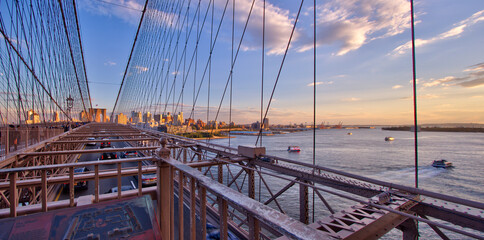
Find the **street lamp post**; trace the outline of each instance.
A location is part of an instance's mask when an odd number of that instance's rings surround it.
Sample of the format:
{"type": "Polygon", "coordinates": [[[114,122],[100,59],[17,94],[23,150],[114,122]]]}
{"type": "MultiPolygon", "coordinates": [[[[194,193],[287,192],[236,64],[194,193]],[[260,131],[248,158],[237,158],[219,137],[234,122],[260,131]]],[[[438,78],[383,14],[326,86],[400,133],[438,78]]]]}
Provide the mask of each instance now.
{"type": "MultiPolygon", "coordinates": [[[[71,96],[70,94],[69,96],[66,100],[68,113],[69,116],[68,116],[72,121],[71,110],[73,107],[74,100],[71,96]]],[[[69,122],[69,131],[71,127],[71,122],[69,122]]]]}

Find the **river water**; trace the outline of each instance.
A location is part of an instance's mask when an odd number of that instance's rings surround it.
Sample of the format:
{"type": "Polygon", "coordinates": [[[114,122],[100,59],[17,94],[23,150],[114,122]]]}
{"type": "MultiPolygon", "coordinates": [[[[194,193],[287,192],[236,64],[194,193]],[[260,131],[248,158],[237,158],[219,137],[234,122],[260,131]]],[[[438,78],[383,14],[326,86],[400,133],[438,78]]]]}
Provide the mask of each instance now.
{"type": "MultiPolygon", "coordinates": [[[[327,167],[381,180],[413,187],[415,183],[414,162],[414,143],[413,132],[401,131],[387,131],[379,129],[327,129],[316,131],[316,164],[327,167]],[[394,137],[395,141],[384,141],[387,136],[394,137]]],[[[418,132],[418,170],[419,188],[481,202],[484,200],[484,133],[437,132],[418,132]],[[437,159],[445,159],[453,163],[455,167],[450,169],[435,168],[431,166],[432,161],[437,159]]],[[[272,155],[308,163],[313,163],[313,131],[307,131],[262,137],[262,142],[268,155],[272,155]],[[286,148],[290,145],[298,145],[301,149],[301,153],[289,153],[286,148]]],[[[239,145],[254,146],[256,141],[256,136],[237,136],[230,140],[230,145],[235,148],[239,145]]],[[[328,196],[327,200],[335,210],[341,210],[351,206],[352,202],[339,198],[328,196]]],[[[298,187],[294,187],[282,195],[281,202],[290,202],[298,198],[298,187]]],[[[421,229],[422,239],[440,239],[435,233],[424,225],[421,229]]],[[[274,192],[285,186],[287,182],[273,178],[269,178],[271,183],[275,183],[274,192]]],[[[394,230],[383,239],[401,239],[401,234],[398,230],[394,230]]],[[[316,216],[329,216],[328,210],[317,208],[316,216]]],[[[214,139],[213,143],[228,145],[230,139],[214,139]]],[[[288,214],[297,217],[298,203],[289,210],[288,214]]],[[[449,233],[450,238],[462,239],[462,236],[449,233]]],[[[270,197],[262,190],[262,199],[270,197]]]]}

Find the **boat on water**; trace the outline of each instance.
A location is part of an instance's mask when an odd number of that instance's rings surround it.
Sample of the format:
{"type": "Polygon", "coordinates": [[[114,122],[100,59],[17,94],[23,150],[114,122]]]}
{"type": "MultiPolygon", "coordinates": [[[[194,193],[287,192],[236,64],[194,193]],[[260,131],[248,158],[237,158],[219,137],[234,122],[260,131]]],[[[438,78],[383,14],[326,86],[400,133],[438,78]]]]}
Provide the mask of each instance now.
{"type": "Polygon", "coordinates": [[[385,137],[385,141],[394,141],[394,138],[392,137],[385,137]]]}
{"type": "Polygon", "coordinates": [[[290,152],[300,152],[300,147],[298,146],[288,146],[288,147],[287,151],[290,152]]]}
{"type": "Polygon", "coordinates": [[[352,135],[352,132],[348,132],[347,135],[352,135]]]}
{"type": "Polygon", "coordinates": [[[434,160],[432,164],[433,167],[442,168],[448,168],[453,166],[452,163],[447,161],[447,160],[442,159],[440,160],[434,160]]]}

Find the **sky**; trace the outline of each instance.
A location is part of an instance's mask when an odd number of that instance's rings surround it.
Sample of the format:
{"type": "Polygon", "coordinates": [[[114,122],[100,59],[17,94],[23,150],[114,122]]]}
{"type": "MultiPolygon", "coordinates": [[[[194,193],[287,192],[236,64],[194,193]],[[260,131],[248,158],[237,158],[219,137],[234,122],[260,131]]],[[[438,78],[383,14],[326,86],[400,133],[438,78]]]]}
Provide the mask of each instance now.
{"type": "MultiPolygon", "coordinates": [[[[316,2],[317,52],[316,70],[316,122],[352,124],[389,125],[411,124],[413,120],[410,2],[403,0],[329,0],[316,2]]],[[[415,2],[415,25],[418,123],[484,123],[484,0],[426,0],[415,2]]],[[[108,112],[112,110],[126,66],[143,7],[145,1],[135,0],[78,0],[79,18],[87,71],[93,107],[107,108],[108,112]]],[[[271,123],[313,123],[313,1],[305,1],[268,114],[271,123]]],[[[260,119],[262,24],[262,0],[257,0],[242,46],[242,52],[234,72],[234,89],[233,118],[236,123],[251,123],[260,119]]],[[[267,105],[299,6],[300,1],[282,1],[266,0],[266,13],[264,110],[267,105]]],[[[236,10],[237,37],[243,27],[251,0],[238,0],[236,10]]],[[[230,28],[224,23],[217,56],[230,56],[231,50],[225,51],[230,45],[230,28]]],[[[215,7],[219,13],[225,5],[226,0],[215,0],[215,7]]],[[[224,83],[227,74],[213,75],[224,83]]],[[[212,104],[219,101],[219,96],[215,93],[210,100],[212,104]]],[[[224,116],[219,121],[227,121],[224,116]]]]}

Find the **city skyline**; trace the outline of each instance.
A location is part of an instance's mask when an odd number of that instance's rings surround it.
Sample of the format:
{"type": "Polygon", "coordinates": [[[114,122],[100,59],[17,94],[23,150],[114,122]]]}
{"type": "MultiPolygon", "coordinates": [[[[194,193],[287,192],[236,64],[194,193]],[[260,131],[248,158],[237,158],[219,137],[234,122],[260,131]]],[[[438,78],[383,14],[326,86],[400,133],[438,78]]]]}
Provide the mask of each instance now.
{"type": "MultiPolygon", "coordinates": [[[[389,124],[400,125],[413,123],[411,71],[409,9],[409,1],[394,1],[340,1],[318,2],[317,69],[317,106],[316,123],[324,122],[351,124],[389,124]]],[[[416,11],[417,75],[418,83],[417,87],[419,123],[443,123],[447,122],[484,123],[484,113],[482,109],[484,80],[482,74],[484,70],[483,47],[479,40],[484,38],[484,3],[480,1],[469,1],[465,4],[452,1],[415,1],[416,11]]],[[[116,96],[132,43],[143,5],[143,1],[112,1],[129,8],[94,1],[79,2],[79,17],[93,104],[107,109],[109,115],[116,96]]],[[[274,96],[268,116],[273,124],[286,123],[312,122],[312,55],[311,38],[312,4],[306,3],[296,33],[296,38],[289,51],[287,62],[274,96]]],[[[253,73],[234,70],[234,103],[232,110],[233,122],[248,123],[260,120],[260,82],[251,79],[260,79],[260,25],[249,24],[248,37],[243,49],[244,56],[239,61],[240,66],[255,65],[253,73]]],[[[271,35],[266,41],[266,62],[277,62],[281,57],[281,47],[287,39],[287,29],[294,21],[298,3],[267,1],[267,13],[270,20],[266,23],[271,35]]],[[[266,69],[266,83],[264,87],[264,109],[275,78],[276,67],[269,65],[266,69]]],[[[207,105],[202,102],[196,104],[195,119],[206,119],[207,105]]],[[[243,11],[251,1],[237,1],[236,15],[243,19],[243,11]]],[[[230,55],[230,39],[223,34],[220,45],[228,51],[216,53],[230,55]]],[[[217,109],[214,105],[220,101],[220,96],[211,96],[210,116],[214,116],[217,109]]],[[[218,121],[228,121],[228,107],[223,105],[218,121]]],[[[256,1],[254,18],[260,18],[262,1],[256,1]]],[[[226,75],[215,73],[213,79],[223,79],[226,75]]],[[[189,109],[193,106],[187,100],[182,108],[189,109]]],[[[215,8],[219,10],[223,1],[215,1],[215,8]]],[[[221,89],[214,87],[214,91],[221,89]]]]}

